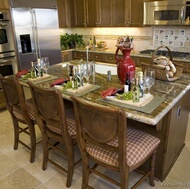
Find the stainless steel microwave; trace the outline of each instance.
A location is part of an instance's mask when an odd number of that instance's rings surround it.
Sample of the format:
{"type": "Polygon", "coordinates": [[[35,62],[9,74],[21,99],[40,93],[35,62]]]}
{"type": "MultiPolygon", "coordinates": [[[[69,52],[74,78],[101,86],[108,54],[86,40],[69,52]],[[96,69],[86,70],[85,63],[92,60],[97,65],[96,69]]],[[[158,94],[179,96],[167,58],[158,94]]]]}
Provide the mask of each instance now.
{"type": "Polygon", "coordinates": [[[144,2],[144,9],[143,24],[146,25],[183,25],[190,14],[190,1],[186,0],[169,0],[165,1],[154,1],[144,2]]]}

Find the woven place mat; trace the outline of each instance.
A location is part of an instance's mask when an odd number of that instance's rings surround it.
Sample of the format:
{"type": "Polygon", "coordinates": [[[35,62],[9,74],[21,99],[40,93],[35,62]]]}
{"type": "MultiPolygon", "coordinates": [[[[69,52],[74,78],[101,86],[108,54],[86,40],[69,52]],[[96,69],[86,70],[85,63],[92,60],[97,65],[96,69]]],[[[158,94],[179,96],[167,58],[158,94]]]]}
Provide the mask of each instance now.
{"type": "Polygon", "coordinates": [[[152,100],[146,105],[142,107],[134,106],[128,104],[115,101],[112,100],[99,98],[98,100],[102,102],[104,102],[114,105],[124,108],[126,108],[139,111],[145,113],[149,114],[155,110],[165,99],[166,98],[155,96],[154,96],[152,100]]]}
{"type": "Polygon", "coordinates": [[[45,75],[44,77],[40,77],[32,79],[33,78],[24,79],[20,78],[19,80],[24,83],[27,83],[29,81],[33,82],[35,84],[39,84],[44,83],[49,81],[54,80],[58,78],[57,76],[49,75],[45,75]]]}
{"type": "Polygon", "coordinates": [[[71,89],[67,89],[67,91],[63,91],[64,94],[72,95],[80,97],[79,96],[85,95],[85,94],[95,90],[101,87],[102,86],[90,84],[85,84],[84,87],[80,87],[76,90],[71,89]]]}

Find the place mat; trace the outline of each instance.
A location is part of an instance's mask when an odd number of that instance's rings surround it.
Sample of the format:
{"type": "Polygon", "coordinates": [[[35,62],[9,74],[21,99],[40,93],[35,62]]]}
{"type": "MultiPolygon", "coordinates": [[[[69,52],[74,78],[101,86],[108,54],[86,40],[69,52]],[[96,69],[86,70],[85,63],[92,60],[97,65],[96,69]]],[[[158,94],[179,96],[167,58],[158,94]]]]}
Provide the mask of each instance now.
{"type": "Polygon", "coordinates": [[[152,100],[146,105],[142,107],[133,106],[128,104],[116,102],[111,100],[101,98],[97,99],[101,102],[104,102],[114,105],[124,108],[126,108],[139,111],[145,113],[149,114],[155,110],[163,101],[164,103],[165,98],[163,97],[154,96],[152,100]]]}
{"type": "Polygon", "coordinates": [[[45,83],[46,82],[57,79],[59,77],[51,75],[47,75],[44,77],[45,76],[41,77],[32,79],[32,78],[25,79],[19,78],[20,81],[24,83],[27,83],[29,81],[33,82],[35,84],[45,83]]]}
{"type": "Polygon", "coordinates": [[[90,84],[86,84],[82,87],[80,87],[76,90],[70,89],[65,90],[67,91],[62,91],[63,93],[71,95],[78,96],[78,97],[90,92],[95,90],[101,87],[102,86],[90,84]]]}
{"type": "Polygon", "coordinates": [[[131,100],[123,100],[117,99],[117,98],[116,96],[112,97],[108,96],[104,99],[107,99],[113,101],[117,103],[122,103],[138,107],[143,107],[148,104],[152,99],[153,101],[153,95],[149,94],[144,94],[143,98],[140,98],[140,101],[135,103],[131,100]]]}

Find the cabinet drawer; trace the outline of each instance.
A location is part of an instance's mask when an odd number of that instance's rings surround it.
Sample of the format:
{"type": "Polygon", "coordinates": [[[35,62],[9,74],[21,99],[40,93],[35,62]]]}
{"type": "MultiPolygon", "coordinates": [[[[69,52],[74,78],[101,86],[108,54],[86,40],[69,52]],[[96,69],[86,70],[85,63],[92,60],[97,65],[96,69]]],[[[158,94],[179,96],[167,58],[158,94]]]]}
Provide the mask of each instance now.
{"type": "MultiPolygon", "coordinates": [[[[73,58],[76,59],[82,59],[86,60],[86,52],[73,52],[73,58]]],[[[89,61],[91,59],[91,55],[89,52],[89,61]]]]}
{"type": "Polygon", "coordinates": [[[116,63],[115,55],[111,54],[106,54],[105,57],[105,62],[108,63],[116,63]]]}
{"type": "Polygon", "coordinates": [[[103,62],[104,61],[104,57],[103,54],[99,53],[92,53],[92,60],[97,61],[103,62]]]}

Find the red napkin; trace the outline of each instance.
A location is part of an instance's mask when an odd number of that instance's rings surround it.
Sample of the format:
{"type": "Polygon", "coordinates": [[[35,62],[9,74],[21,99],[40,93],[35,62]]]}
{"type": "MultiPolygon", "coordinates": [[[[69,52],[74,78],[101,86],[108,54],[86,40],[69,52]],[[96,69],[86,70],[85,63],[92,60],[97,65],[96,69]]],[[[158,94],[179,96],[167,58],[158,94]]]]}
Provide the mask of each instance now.
{"type": "Polygon", "coordinates": [[[114,94],[119,90],[115,88],[110,88],[106,90],[102,92],[101,91],[101,95],[104,99],[106,96],[110,96],[114,94]]]}
{"type": "Polygon", "coordinates": [[[58,85],[63,83],[67,81],[68,81],[68,79],[60,78],[56,79],[51,85],[51,87],[55,85],[58,85]]]}
{"type": "Polygon", "coordinates": [[[28,70],[23,70],[19,71],[16,75],[17,79],[18,78],[22,75],[26,75],[28,72],[28,70]]]}

